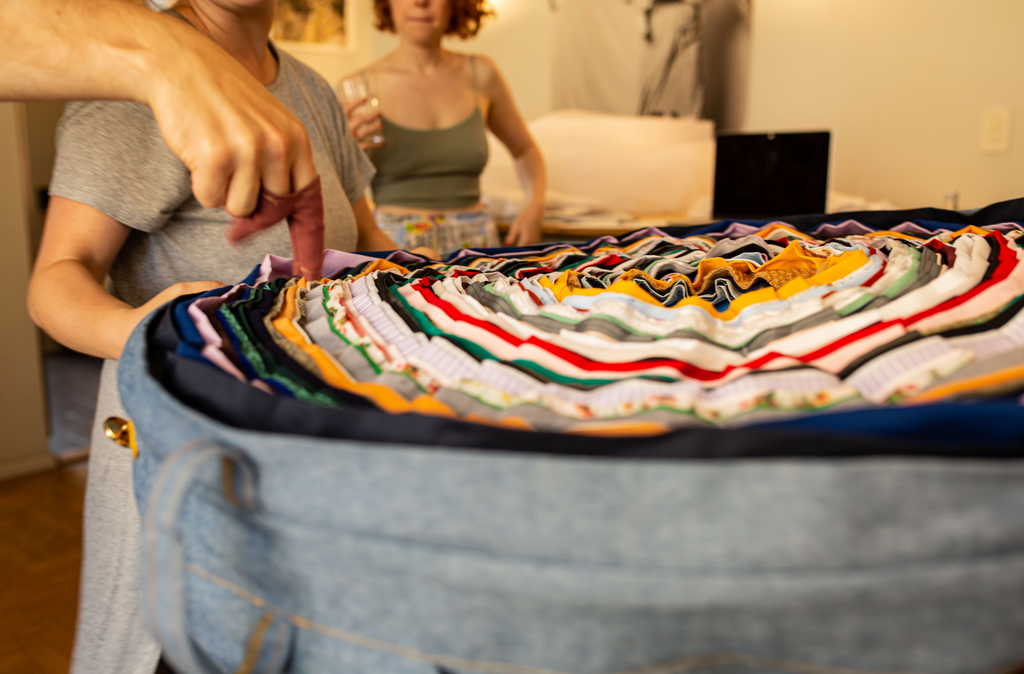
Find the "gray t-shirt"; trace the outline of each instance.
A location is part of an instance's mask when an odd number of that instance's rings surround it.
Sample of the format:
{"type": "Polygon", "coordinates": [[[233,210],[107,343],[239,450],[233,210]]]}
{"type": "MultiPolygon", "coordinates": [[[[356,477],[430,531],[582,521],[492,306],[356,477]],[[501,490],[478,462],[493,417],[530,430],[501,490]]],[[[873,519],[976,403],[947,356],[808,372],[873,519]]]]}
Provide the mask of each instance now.
{"type": "MultiPolygon", "coordinates": [[[[192,196],[190,172],[165,144],[150,108],[143,104],[119,101],[69,102],[57,131],[57,155],[49,192],[93,207],[133,229],[109,271],[113,295],[133,306],[139,306],[175,282],[212,280],[230,283],[242,280],[267,253],[292,257],[288,228],[277,225],[234,246],[225,239],[225,228],[232,218],[222,209],[206,209],[192,196]]],[[[357,231],[352,206],[363,194],[375,170],[349,132],[347,121],[330,85],[313,70],[276,48],[280,72],[268,90],[300,119],[307,129],[323,190],[327,248],[354,250],[357,240],[357,231]]]]}
{"type": "MultiPolygon", "coordinates": [[[[90,205],[133,229],[109,272],[115,296],[137,307],[174,282],[202,280],[241,281],[267,253],[292,256],[287,227],[275,226],[234,247],[224,237],[230,217],[223,209],[204,209],[192,196],[190,173],[165,144],[149,107],[131,102],[81,102],[68,105],[58,131],[56,162],[49,193],[90,205]]],[[[72,671],[76,674],[152,674],[161,650],[141,625],[137,550],[140,524],[132,490],[130,453],[104,437],[101,423],[109,416],[124,416],[116,391],[116,361],[106,361],[92,438],[85,522],[82,581],[72,671]]],[[[323,188],[327,247],[351,251],[358,240],[351,204],[362,196],[374,170],[351,136],[344,116],[328,83],[289,55],[276,50],[281,68],[269,90],[306,125],[323,188]]]]}

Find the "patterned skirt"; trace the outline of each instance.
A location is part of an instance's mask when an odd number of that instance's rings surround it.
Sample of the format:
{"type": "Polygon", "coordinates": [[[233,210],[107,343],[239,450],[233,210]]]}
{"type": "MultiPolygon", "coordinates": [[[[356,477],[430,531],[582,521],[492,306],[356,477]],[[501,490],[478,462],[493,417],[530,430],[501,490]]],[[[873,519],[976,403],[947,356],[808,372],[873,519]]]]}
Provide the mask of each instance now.
{"type": "Polygon", "coordinates": [[[445,214],[393,214],[377,210],[376,215],[379,228],[394,240],[399,249],[408,250],[422,246],[430,248],[442,255],[446,255],[464,248],[498,247],[501,243],[496,224],[484,209],[480,210],[445,214]]]}

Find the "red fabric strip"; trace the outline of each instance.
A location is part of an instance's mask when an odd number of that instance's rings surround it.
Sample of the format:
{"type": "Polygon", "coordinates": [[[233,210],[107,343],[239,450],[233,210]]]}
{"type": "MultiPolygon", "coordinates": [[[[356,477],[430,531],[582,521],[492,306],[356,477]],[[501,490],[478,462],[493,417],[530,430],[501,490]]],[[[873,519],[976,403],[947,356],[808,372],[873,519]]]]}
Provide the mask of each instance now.
{"type": "Polygon", "coordinates": [[[292,276],[302,275],[311,280],[320,280],[324,256],[324,211],[321,182],[319,176],[311,183],[293,194],[277,195],[262,187],[256,211],[246,218],[235,218],[229,226],[227,233],[228,240],[234,243],[277,224],[283,220],[287,219],[293,252],[292,276]]]}

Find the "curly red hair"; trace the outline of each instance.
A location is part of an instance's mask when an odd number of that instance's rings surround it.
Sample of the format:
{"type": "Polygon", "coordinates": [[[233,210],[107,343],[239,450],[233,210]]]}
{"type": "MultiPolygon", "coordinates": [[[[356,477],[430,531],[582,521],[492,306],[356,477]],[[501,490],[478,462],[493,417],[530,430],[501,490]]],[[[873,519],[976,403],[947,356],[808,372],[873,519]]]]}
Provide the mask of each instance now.
{"type": "MultiPolygon", "coordinates": [[[[445,35],[456,35],[461,38],[466,39],[475,36],[480,29],[483,20],[496,14],[486,0],[449,0],[451,8],[451,16],[445,35]]],[[[376,17],[376,28],[383,31],[395,32],[395,27],[389,0],[374,0],[374,10],[376,17]]]]}

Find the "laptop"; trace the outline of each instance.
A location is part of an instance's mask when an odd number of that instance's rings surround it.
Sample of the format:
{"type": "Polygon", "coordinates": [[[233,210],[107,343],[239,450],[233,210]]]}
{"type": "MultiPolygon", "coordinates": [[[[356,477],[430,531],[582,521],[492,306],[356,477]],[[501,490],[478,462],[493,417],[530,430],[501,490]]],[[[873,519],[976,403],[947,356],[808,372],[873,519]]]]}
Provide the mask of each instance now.
{"type": "Polygon", "coordinates": [[[713,201],[713,214],[716,219],[765,219],[791,215],[824,213],[826,209],[830,143],[830,131],[818,132],[749,134],[723,134],[718,136],[713,201]]]}

